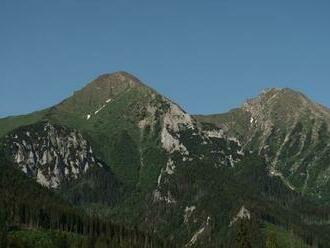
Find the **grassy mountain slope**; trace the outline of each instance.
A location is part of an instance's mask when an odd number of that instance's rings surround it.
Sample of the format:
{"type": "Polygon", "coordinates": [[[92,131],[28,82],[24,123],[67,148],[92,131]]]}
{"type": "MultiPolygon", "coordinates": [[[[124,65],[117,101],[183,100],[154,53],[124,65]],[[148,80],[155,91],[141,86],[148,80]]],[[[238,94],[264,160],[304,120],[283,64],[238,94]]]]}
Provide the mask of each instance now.
{"type": "MultiPolygon", "coordinates": [[[[54,153],[65,161],[70,157],[72,162],[81,157],[80,161],[100,161],[103,166],[95,171],[80,172],[78,181],[70,180],[71,185],[64,184],[55,191],[58,198],[68,200],[72,203],[80,206],[91,215],[97,214],[100,218],[110,217],[112,221],[129,226],[137,226],[143,230],[155,233],[164,239],[168,239],[181,246],[196,247],[264,247],[267,242],[279,243],[275,240],[284,236],[292,243],[297,242],[306,246],[316,244],[324,247],[330,241],[327,234],[328,209],[307,200],[298,193],[287,188],[292,183],[283,171],[280,177],[275,177],[269,173],[273,167],[271,153],[277,151],[276,144],[282,142],[280,138],[274,143],[276,136],[271,135],[275,125],[291,134],[287,129],[297,124],[297,118],[291,121],[292,116],[309,116],[296,111],[295,107],[299,107],[302,103],[287,105],[276,99],[280,95],[271,91],[266,93],[267,97],[253,100],[242,109],[238,109],[224,115],[192,117],[174,103],[143,84],[125,71],[101,76],[73,95],[59,104],[39,113],[28,116],[0,120],[0,127],[7,127],[2,130],[2,135],[6,140],[23,130],[24,139],[28,139],[26,132],[46,122],[69,134],[57,137],[71,145],[78,136],[80,154],[71,154],[67,157],[60,146],[50,146],[46,149],[54,153]],[[114,197],[114,193],[107,188],[109,179],[118,182],[115,192],[118,197],[113,205],[109,204],[98,196],[114,197]],[[284,109],[282,114],[278,116],[273,109],[284,109]],[[274,149],[265,148],[265,144],[274,146],[274,149]],[[319,231],[319,224],[326,231],[319,231]],[[104,177],[108,170],[110,177],[104,177]],[[89,145],[93,152],[89,152],[89,145]]],[[[49,133],[36,132],[35,140],[49,137],[49,133]]],[[[326,111],[316,106],[309,111],[326,111]]],[[[296,96],[300,101],[307,105],[303,96],[296,96]]],[[[316,130],[322,129],[322,125],[315,125],[316,130]]],[[[25,146],[26,140],[21,140],[20,145],[25,146]]],[[[10,139],[13,145],[18,141],[10,139]]],[[[295,140],[301,136],[294,134],[295,140]]],[[[291,142],[283,142],[291,147],[291,142]]],[[[302,113],[308,108],[304,107],[302,113]]]]}
{"type": "Polygon", "coordinates": [[[168,247],[169,245],[150,235],[137,230],[114,224],[108,219],[103,218],[102,220],[95,216],[89,216],[83,209],[75,207],[63,200],[61,196],[38,184],[13,165],[8,156],[4,153],[5,149],[1,145],[0,154],[0,247],[106,247],[110,246],[117,247],[168,247]]]}
{"type": "Polygon", "coordinates": [[[4,136],[4,135],[18,127],[34,123],[40,121],[43,117],[46,112],[47,114],[47,110],[43,110],[45,111],[41,111],[35,112],[31,114],[19,116],[14,116],[1,119],[0,120],[0,138],[4,136]]]}
{"type": "Polygon", "coordinates": [[[257,152],[267,160],[270,173],[274,176],[279,176],[290,188],[326,203],[330,201],[329,194],[329,170],[330,160],[328,159],[329,149],[329,139],[330,111],[326,108],[318,104],[314,103],[301,93],[288,89],[272,89],[265,92],[258,97],[247,101],[242,107],[223,114],[207,116],[197,116],[196,118],[202,122],[209,123],[216,125],[222,125],[230,133],[239,138],[247,149],[257,152]]]}

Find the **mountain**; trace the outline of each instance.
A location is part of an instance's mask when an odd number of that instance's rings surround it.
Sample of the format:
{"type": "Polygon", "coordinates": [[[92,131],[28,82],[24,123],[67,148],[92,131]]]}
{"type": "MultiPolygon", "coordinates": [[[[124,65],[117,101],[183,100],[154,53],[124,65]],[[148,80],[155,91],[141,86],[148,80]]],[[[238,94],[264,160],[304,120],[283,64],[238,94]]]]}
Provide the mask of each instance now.
{"type": "MultiPolygon", "coordinates": [[[[326,141],[323,131],[327,118],[327,109],[311,102],[301,94],[287,89],[267,91],[257,98],[248,101],[243,107],[225,114],[210,116],[192,116],[172,101],[158,93],[127,72],[117,72],[100,76],[60,103],[47,109],[23,116],[0,119],[0,143],[9,168],[14,168],[28,178],[30,183],[57,197],[66,204],[78,208],[78,212],[91,218],[110,219],[112,223],[123,226],[127,229],[139,230],[142,236],[149,233],[178,247],[264,247],[269,244],[285,247],[308,247],[313,246],[325,247],[330,241],[328,236],[329,222],[326,185],[321,198],[314,194],[316,182],[308,179],[305,187],[299,188],[295,180],[288,173],[297,167],[292,162],[319,151],[319,160],[326,159],[326,150],[320,151],[326,141]],[[309,124],[313,131],[308,139],[309,124]]],[[[308,178],[313,178],[314,172],[310,169],[308,178]]],[[[326,173],[325,165],[318,173],[326,173]]],[[[299,176],[298,168],[294,173],[299,176]]]]}
{"type": "Polygon", "coordinates": [[[221,126],[228,132],[239,138],[245,148],[249,150],[257,153],[265,158],[270,175],[280,177],[288,187],[307,196],[317,199],[321,202],[329,203],[330,198],[329,183],[330,159],[328,156],[330,139],[329,141],[330,110],[320,105],[313,102],[301,93],[288,89],[270,89],[265,91],[259,96],[246,102],[241,108],[233,110],[225,114],[206,116],[197,116],[196,118],[202,122],[207,123],[211,123],[217,126],[221,126]]]}
{"type": "Polygon", "coordinates": [[[24,172],[10,161],[10,156],[4,153],[3,143],[0,150],[0,247],[22,247],[26,248],[43,247],[118,247],[170,247],[171,245],[166,243],[151,235],[113,223],[109,219],[92,216],[62,199],[57,193],[38,183],[33,179],[26,176],[24,172]]]}

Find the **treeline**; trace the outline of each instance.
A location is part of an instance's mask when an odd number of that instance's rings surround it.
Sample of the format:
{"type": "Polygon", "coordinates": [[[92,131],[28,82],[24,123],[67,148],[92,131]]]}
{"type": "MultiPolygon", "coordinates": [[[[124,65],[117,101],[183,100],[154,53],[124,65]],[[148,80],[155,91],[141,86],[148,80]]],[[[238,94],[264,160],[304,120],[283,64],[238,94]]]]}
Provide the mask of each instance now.
{"type": "Polygon", "coordinates": [[[329,224],[330,210],[329,206],[320,206],[311,200],[296,192],[291,190],[284,184],[280,178],[269,176],[267,168],[264,162],[258,158],[252,155],[246,157],[236,172],[235,179],[238,186],[236,191],[243,188],[242,194],[247,196],[243,201],[248,209],[253,212],[256,218],[265,223],[269,223],[277,226],[301,238],[307,245],[315,247],[329,247],[330,241],[330,226],[329,224]]]}
{"type": "Polygon", "coordinates": [[[88,216],[80,210],[70,206],[56,195],[48,190],[37,184],[12,165],[4,164],[3,157],[0,160],[0,242],[4,248],[6,243],[6,234],[12,229],[20,228],[21,229],[33,229],[54,230],[88,236],[88,247],[94,247],[95,244],[101,242],[106,247],[173,247],[173,245],[163,241],[152,235],[140,231],[136,228],[129,229],[121,225],[112,224],[111,221],[101,219],[97,217],[88,216]]]}

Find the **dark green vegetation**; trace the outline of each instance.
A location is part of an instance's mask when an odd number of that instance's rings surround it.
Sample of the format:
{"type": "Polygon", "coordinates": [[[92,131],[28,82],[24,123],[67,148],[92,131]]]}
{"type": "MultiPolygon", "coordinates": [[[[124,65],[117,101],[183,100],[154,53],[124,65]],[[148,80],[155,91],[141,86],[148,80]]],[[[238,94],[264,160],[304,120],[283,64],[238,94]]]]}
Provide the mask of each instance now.
{"type": "Polygon", "coordinates": [[[200,116],[193,118],[172,102],[146,86],[133,76],[124,72],[103,75],[61,103],[46,110],[22,117],[12,117],[0,120],[1,153],[0,158],[0,242],[3,247],[79,247],[265,247],[329,247],[330,237],[328,170],[328,110],[311,102],[300,94],[288,90],[267,92],[259,98],[248,102],[244,107],[222,115],[200,116]]]}
{"type": "Polygon", "coordinates": [[[167,247],[170,245],[162,242],[155,238],[136,229],[128,229],[123,226],[114,224],[109,220],[86,214],[83,210],[72,206],[59,197],[58,195],[37,184],[25,175],[7,160],[1,148],[0,175],[0,219],[1,223],[0,236],[0,243],[2,247],[6,247],[6,243],[10,247],[113,247],[167,247]]]}
{"type": "Polygon", "coordinates": [[[328,204],[330,199],[329,182],[329,167],[330,163],[329,154],[330,131],[329,127],[330,123],[330,110],[318,104],[314,103],[301,93],[288,89],[272,89],[265,92],[256,98],[250,100],[240,108],[232,110],[228,113],[208,116],[196,116],[197,119],[203,123],[216,125],[220,125],[233,135],[239,137],[246,149],[251,150],[264,157],[267,161],[267,165],[273,174],[281,177],[286,184],[293,189],[319,202],[328,204]]]}

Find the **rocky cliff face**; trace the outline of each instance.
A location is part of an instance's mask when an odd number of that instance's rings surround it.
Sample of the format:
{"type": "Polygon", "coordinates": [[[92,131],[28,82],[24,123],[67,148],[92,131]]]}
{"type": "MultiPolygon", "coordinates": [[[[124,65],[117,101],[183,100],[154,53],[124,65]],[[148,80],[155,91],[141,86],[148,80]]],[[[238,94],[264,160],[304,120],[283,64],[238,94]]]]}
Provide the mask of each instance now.
{"type": "MultiPolygon", "coordinates": [[[[82,205],[90,211],[96,210],[101,217],[110,216],[115,221],[136,226],[172,240],[185,247],[203,247],[212,243],[224,245],[223,239],[239,225],[241,220],[252,221],[258,216],[267,216],[266,221],[277,218],[283,226],[287,224],[279,213],[289,216],[294,202],[298,197],[294,190],[325,198],[327,190],[328,157],[329,151],[328,110],[311,102],[301,94],[287,90],[268,90],[257,98],[250,100],[241,108],[223,115],[196,117],[190,115],[173,102],[145,85],[129,73],[119,72],[101,76],[61,103],[49,109],[44,110],[38,118],[31,118],[25,126],[18,120],[15,126],[22,126],[4,135],[4,142],[7,153],[15,164],[26,174],[50,189],[54,189],[73,204],[82,205]]],[[[296,224],[301,220],[295,215],[296,224]]],[[[10,122],[15,123],[14,117],[10,122]]]]}
{"type": "Polygon", "coordinates": [[[103,167],[102,163],[98,162],[93,152],[92,148],[89,144],[78,131],[51,124],[47,122],[43,122],[37,124],[20,128],[15,130],[7,135],[5,139],[6,145],[13,161],[21,170],[29,176],[35,178],[37,182],[49,188],[58,188],[62,183],[71,181],[77,179],[93,167],[103,167]]]}
{"type": "MultiPolygon", "coordinates": [[[[226,134],[221,128],[214,126],[201,125],[191,116],[170,100],[164,97],[156,97],[144,106],[143,115],[138,120],[139,131],[144,135],[149,132],[153,133],[154,139],[159,141],[160,148],[164,157],[159,169],[151,190],[151,201],[146,211],[143,223],[156,232],[164,234],[163,222],[177,229],[180,234],[176,237],[172,229],[165,232],[174,239],[182,241],[189,247],[194,247],[204,240],[209,238],[213,229],[212,225],[216,218],[214,212],[205,210],[200,206],[205,194],[210,190],[206,180],[208,172],[204,176],[202,171],[212,171],[213,175],[221,174],[224,169],[234,169],[236,165],[245,155],[239,141],[235,138],[226,134]]],[[[144,164],[146,171],[153,161],[144,160],[144,164]]]]}
{"type": "MultiPolygon", "coordinates": [[[[138,220],[139,224],[145,225],[149,224],[148,229],[166,235],[172,232],[162,232],[162,222],[172,223],[171,211],[181,215],[179,223],[190,229],[180,238],[191,246],[210,235],[215,215],[214,211],[205,211],[200,207],[203,196],[210,189],[202,181],[194,183],[190,178],[199,178],[204,169],[220,175],[223,168],[233,169],[244,156],[242,146],[236,138],[228,135],[219,127],[200,125],[195,119],[176,104],[143,84],[133,76],[121,72],[99,77],[68,99],[50,109],[45,115],[47,121],[15,129],[6,136],[6,143],[13,161],[28,175],[36,179],[40,183],[50,188],[60,188],[64,184],[75,182],[65,194],[73,189],[77,190],[73,194],[74,199],[88,198],[89,202],[106,202],[116,196],[118,191],[116,182],[109,185],[108,181],[116,181],[111,176],[104,178],[105,171],[97,172],[97,177],[88,173],[92,168],[109,167],[123,184],[123,192],[119,197],[122,205],[131,210],[127,219],[138,220]],[[146,207],[133,209],[129,201],[134,201],[134,205],[146,207]],[[107,197],[94,198],[103,191],[107,197]],[[87,141],[77,129],[82,131],[89,137],[87,141]],[[103,161],[104,165],[95,157],[94,150],[103,161]],[[90,190],[86,191],[86,185],[90,185],[90,190]],[[169,211],[164,212],[163,207],[169,211]]],[[[207,174],[201,177],[207,178],[207,174]]],[[[174,227],[178,228],[177,222],[174,227]]]]}
{"type": "Polygon", "coordinates": [[[280,177],[290,189],[295,190],[319,199],[320,200],[329,201],[329,179],[330,161],[327,154],[329,154],[329,139],[330,111],[326,108],[313,102],[301,93],[288,89],[272,89],[264,91],[260,96],[253,99],[248,100],[242,107],[225,114],[212,116],[204,116],[196,117],[201,121],[221,125],[230,133],[239,137],[245,149],[255,152],[265,158],[268,164],[270,175],[280,177]]]}
{"type": "MultiPolygon", "coordinates": [[[[174,184],[178,184],[177,187],[181,187],[180,182],[176,181],[176,174],[180,167],[184,167],[189,168],[190,164],[201,163],[209,163],[213,168],[226,167],[233,167],[244,155],[241,145],[237,139],[226,136],[224,132],[221,128],[200,126],[196,120],[177,105],[165,97],[161,97],[156,101],[149,102],[145,109],[144,118],[140,119],[138,125],[142,133],[146,132],[146,129],[154,130],[160,142],[160,145],[166,157],[166,161],[161,167],[157,182],[156,188],[153,192],[153,198],[154,202],[163,202],[167,204],[175,204],[178,200],[170,189],[174,184]]],[[[181,192],[183,194],[189,192],[181,192]]]]}

